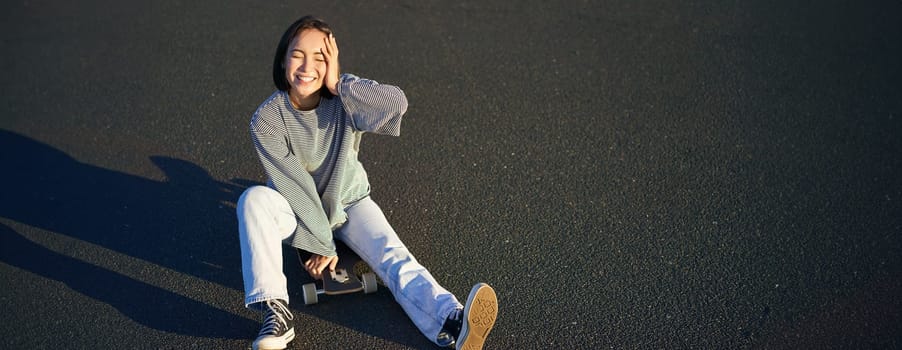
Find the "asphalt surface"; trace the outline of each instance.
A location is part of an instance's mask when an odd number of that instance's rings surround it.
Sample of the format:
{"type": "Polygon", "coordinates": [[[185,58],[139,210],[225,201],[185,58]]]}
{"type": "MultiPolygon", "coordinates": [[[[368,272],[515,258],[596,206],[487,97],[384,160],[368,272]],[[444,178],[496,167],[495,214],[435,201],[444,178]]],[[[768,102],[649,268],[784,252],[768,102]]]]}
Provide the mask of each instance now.
{"type": "MultiPolygon", "coordinates": [[[[330,21],[336,33],[343,70],[403,88],[411,104],[399,137],[366,136],[361,155],[373,186],[373,195],[410,249],[444,286],[463,299],[474,282],[490,282],[498,292],[502,312],[485,348],[902,348],[902,54],[902,2],[791,1],[727,2],[612,1],[562,3],[541,1],[372,2],[282,3],[191,1],[124,2],[90,0],[81,2],[27,1],[5,2],[0,26],[3,53],[0,68],[0,178],[3,189],[0,204],[0,347],[7,349],[158,348],[246,349],[258,331],[258,316],[244,309],[234,202],[245,187],[264,181],[246,130],[251,113],[273,90],[270,73],[273,52],[284,27],[303,14],[314,13],[330,21]]],[[[290,348],[431,348],[387,292],[333,298],[311,308],[300,305],[300,283],[291,283],[292,307],[298,317],[298,337],[290,348]]],[[[292,282],[304,279],[289,253],[285,271],[292,282]]]]}

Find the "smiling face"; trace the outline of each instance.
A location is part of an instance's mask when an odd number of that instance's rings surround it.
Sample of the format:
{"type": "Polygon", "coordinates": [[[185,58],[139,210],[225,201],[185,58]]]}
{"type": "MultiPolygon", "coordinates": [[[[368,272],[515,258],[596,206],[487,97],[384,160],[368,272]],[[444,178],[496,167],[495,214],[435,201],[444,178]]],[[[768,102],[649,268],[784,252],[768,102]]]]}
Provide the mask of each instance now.
{"type": "Polygon", "coordinates": [[[320,92],[323,86],[327,67],[322,53],[324,42],[327,34],[317,29],[305,29],[293,38],[289,44],[283,63],[285,78],[290,87],[289,93],[291,102],[296,109],[309,110],[314,108],[319,104],[320,92]]]}

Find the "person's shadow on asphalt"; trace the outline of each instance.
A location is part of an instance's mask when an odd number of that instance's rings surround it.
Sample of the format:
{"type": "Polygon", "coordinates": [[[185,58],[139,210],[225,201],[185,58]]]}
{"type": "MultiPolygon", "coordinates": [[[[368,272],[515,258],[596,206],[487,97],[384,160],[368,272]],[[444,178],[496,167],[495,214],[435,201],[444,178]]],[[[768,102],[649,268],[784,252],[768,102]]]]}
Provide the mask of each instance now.
{"type": "MultiPolygon", "coordinates": [[[[0,130],[0,154],[5,169],[0,174],[4,200],[0,201],[0,217],[80,240],[234,289],[241,290],[239,252],[234,211],[227,203],[234,203],[241,186],[216,182],[204,169],[185,161],[164,157],[151,157],[152,161],[165,172],[168,180],[160,182],[102,168],[79,162],[62,152],[38,141],[6,130],[0,130]]],[[[131,319],[154,329],[193,336],[242,339],[259,326],[257,322],[121,274],[51,250],[29,239],[8,226],[0,224],[0,261],[62,283],[87,296],[111,305],[131,319]]]]}
{"type": "MultiPolygon", "coordinates": [[[[234,205],[243,190],[256,182],[240,179],[225,183],[213,179],[207,171],[187,161],[166,157],[151,157],[152,162],[166,174],[166,181],[156,181],[79,162],[63,152],[39,141],[7,130],[0,130],[0,156],[6,169],[0,173],[4,192],[0,207],[0,218],[70,237],[239,291],[243,291],[237,221],[234,205]]],[[[51,250],[0,222],[0,262],[64,283],[75,291],[110,305],[137,322],[157,330],[193,336],[232,339],[251,339],[259,328],[259,323],[139,280],[51,250]]],[[[385,288],[373,295],[354,297],[335,296],[314,307],[304,307],[299,287],[302,283],[311,281],[301,267],[294,249],[284,249],[285,269],[294,310],[384,339],[414,347],[432,346],[411,324],[399,327],[398,322],[409,320],[385,288]]]]}

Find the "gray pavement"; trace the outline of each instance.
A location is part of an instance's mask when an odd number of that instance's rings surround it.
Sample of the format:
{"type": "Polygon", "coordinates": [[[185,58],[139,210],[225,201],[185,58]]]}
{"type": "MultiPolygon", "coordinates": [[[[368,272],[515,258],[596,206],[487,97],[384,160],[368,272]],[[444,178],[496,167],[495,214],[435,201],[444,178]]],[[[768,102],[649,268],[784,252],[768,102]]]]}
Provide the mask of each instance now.
{"type": "MultiPolygon", "coordinates": [[[[246,130],[251,112],[273,91],[270,75],[272,53],[284,27],[301,15],[314,12],[335,28],[343,70],[404,88],[411,104],[399,137],[366,136],[361,155],[373,186],[373,195],[410,249],[444,286],[462,298],[474,282],[489,281],[498,291],[502,312],[486,348],[901,348],[902,334],[902,14],[899,1],[836,2],[708,2],[624,1],[558,3],[541,1],[260,3],[256,2],[168,1],[134,3],[90,0],[82,2],[5,2],[0,27],[3,54],[0,66],[0,185],[0,302],[5,308],[0,326],[0,347],[8,349],[93,348],[246,349],[258,330],[257,316],[244,309],[234,202],[245,187],[264,181],[246,130]]],[[[331,299],[312,308],[300,305],[300,283],[290,285],[300,334],[290,348],[431,348],[387,292],[331,299]]],[[[288,252],[286,273],[292,282],[303,278],[288,252]]]]}

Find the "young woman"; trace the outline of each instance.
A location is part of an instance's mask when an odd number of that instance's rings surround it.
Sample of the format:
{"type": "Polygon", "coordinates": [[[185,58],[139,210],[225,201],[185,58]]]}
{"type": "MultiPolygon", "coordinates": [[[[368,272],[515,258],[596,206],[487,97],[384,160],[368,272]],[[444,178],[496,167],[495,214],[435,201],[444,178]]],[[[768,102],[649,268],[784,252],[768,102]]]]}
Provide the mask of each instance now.
{"type": "Polygon", "coordinates": [[[398,237],[377,205],[369,196],[370,188],[366,174],[357,156],[362,135],[367,132],[398,136],[402,118],[407,108],[406,96],[399,88],[340,73],[336,40],[327,24],[317,18],[306,16],[293,23],[282,36],[274,57],[273,78],[277,90],[258,107],[250,122],[250,131],[258,156],[269,179],[267,186],[254,186],[242,193],[237,206],[246,306],[263,311],[263,325],[253,349],[284,349],[294,337],[293,316],[288,307],[287,281],[282,269],[282,244],[288,244],[312,253],[303,266],[310,275],[319,280],[325,270],[334,270],[338,261],[333,239],[341,240],[373,268],[420,331],[437,345],[480,350],[498,315],[495,290],[482,282],[474,286],[464,305],[437,283],[428,271],[418,263],[398,237]]]}

